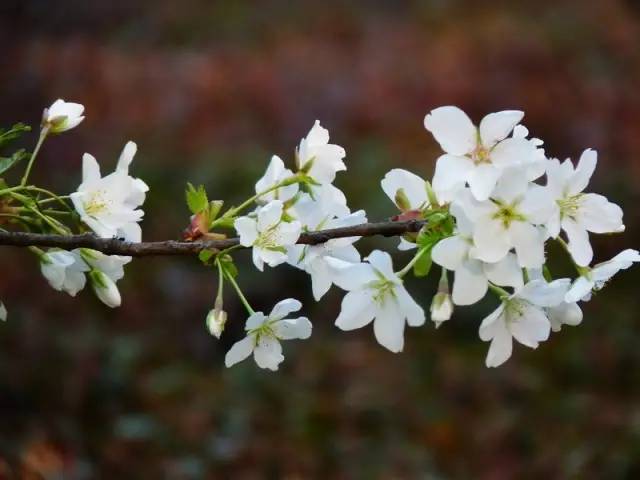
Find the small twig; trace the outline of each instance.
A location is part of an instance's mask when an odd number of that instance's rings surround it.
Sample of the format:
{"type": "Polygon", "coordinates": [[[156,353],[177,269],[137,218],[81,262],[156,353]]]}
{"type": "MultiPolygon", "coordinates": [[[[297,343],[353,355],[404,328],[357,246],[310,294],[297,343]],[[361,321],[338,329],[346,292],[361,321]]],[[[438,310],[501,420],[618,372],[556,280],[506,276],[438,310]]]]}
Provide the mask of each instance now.
{"type": "MultiPolygon", "coordinates": [[[[67,250],[72,250],[76,248],[88,248],[112,255],[136,256],[187,255],[196,254],[203,250],[221,250],[238,245],[239,241],[235,238],[220,240],[194,241],[190,242],[173,240],[135,243],[126,242],[118,239],[105,239],[99,238],[92,234],[68,235],[39,234],[24,232],[0,232],[0,245],[23,247],[35,246],[44,247],[55,247],[67,250]]],[[[363,237],[379,235],[388,236],[397,236],[412,232],[418,232],[425,222],[416,220],[402,222],[387,222],[369,223],[353,226],[303,233],[298,241],[299,244],[314,245],[324,243],[332,239],[350,237],[363,237]]]]}

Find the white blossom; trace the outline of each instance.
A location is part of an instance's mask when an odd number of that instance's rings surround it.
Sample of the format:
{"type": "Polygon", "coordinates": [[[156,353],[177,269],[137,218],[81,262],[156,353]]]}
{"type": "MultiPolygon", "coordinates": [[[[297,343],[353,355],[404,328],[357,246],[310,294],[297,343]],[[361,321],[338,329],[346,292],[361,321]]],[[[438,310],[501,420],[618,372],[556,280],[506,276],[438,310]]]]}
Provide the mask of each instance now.
{"type": "Polygon", "coordinates": [[[52,287],[56,290],[65,292],[74,297],[79,291],[83,289],[86,283],[85,273],[91,269],[81,257],[79,250],[68,251],[60,250],[49,250],[40,257],[40,264],[42,273],[52,287]]]}
{"type": "Polygon", "coordinates": [[[571,287],[564,298],[566,302],[588,301],[591,297],[592,291],[597,291],[603,288],[608,280],[621,270],[627,269],[633,265],[633,263],[640,262],[640,254],[637,250],[631,249],[626,249],[608,261],[600,263],[591,268],[584,267],[584,273],[574,281],[571,287]]]}
{"type": "Polygon", "coordinates": [[[492,263],[483,262],[473,257],[476,253],[473,238],[473,225],[466,216],[459,205],[453,204],[450,210],[456,219],[456,234],[440,241],[435,245],[432,251],[432,258],[435,263],[454,272],[453,295],[453,302],[457,305],[471,305],[484,297],[488,289],[489,282],[502,286],[507,286],[518,288],[523,285],[523,277],[515,255],[509,252],[499,261],[492,263]]]}
{"type": "MultiPolygon", "coordinates": [[[[294,176],[293,172],[285,167],[284,162],[277,155],[273,155],[264,176],[256,182],[255,189],[257,195],[274,187],[281,182],[294,176]]],[[[280,187],[268,193],[262,195],[257,201],[261,204],[266,204],[273,200],[280,200],[285,202],[293,198],[297,193],[299,188],[297,183],[291,183],[293,184],[280,187]]]]}
{"type": "Polygon", "coordinates": [[[44,110],[43,117],[43,126],[48,129],[50,133],[61,133],[77,126],[84,120],[83,111],[84,113],[84,106],[78,103],[66,102],[62,99],[58,99],[48,108],[44,110]]]}
{"type": "Polygon", "coordinates": [[[302,139],[296,153],[296,161],[298,169],[304,172],[316,181],[321,184],[333,182],[337,172],[347,170],[343,160],[346,154],[345,150],[341,147],[337,145],[329,143],[329,132],[321,126],[317,119],[315,123],[306,137],[302,139]]]}
{"type": "Polygon", "coordinates": [[[283,203],[279,200],[274,200],[256,210],[255,217],[246,216],[237,218],[234,222],[234,226],[240,237],[240,244],[246,247],[252,247],[253,262],[261,272],[266,262],[271,268],[287,261],[287,247],[294,245],[301,234],[301,225],[299,221],[286,222],[282,219],[283,211],[283,203]]]}
{"type": "Polygon", "coordinates": [[[595,169],[597,161],[597,152],[587,149],[583,153],[575,170],[569,158],[562,163],[555,159],[550,160],[547,165],[547,190],[555,202],[555,212],[548,224],[549,236],[556,237],[563,229],[567,236],[569,251],[576,263],[581,266],[588,266],[593,258],[593,252],[589,239],[588,232],[599,233],[619,232],[624,230],[622,209],[617,205],[608,201],[604,196],[591,193],[583,193],[595,169]]]}
{"type": "Polygon", "coordinates": [[[8,316],[8,313],[6,308],[3,302],[1,300],[0,302],[0,321],[6,321],[8,316]]]}
{"type": "Polygon", "coordinates": [[[404,169],[391,169],[385,176],[381,182],[381,186],[384,192],[397,207],[401,212],[416,211],[421,211],[429,206],[425,180],[414,174],[404,169]]]}
{"type": "Polygon", "coordinates": [[[489,198],[504,169],[511,166],[525,166],[529,175],[540,175],[544,173],[539,169],[529,169],[528,167],[540,161],[540,157],[536,144],[522,137],[522,131],[515,137],[507,138],[517,124],[522,120],[524,113],[520,111],[503,111],[486,115],[477,128],[465,113],[457,107],[446,106],[438,108],[427,114],[424,120],[425,128],[430,131],[446,153],[437,160],[436,169],[433,181],[433,187],[440,201],[451,201],[458,190],[468,183],[475,198],[481,201],[489,198]]]}
{"type": "Polygon", "coordinates": [[[410,296],[403,285],[402,279],[394,272],[390,254],[375,249],[367,259],[368,263],[351,264],[333,259],[327,260],[334,270],[334,283],[348,292],[343,299],[340,313],[335,323],[341,330],[351,330],[363,327],[373,321],[374,333],[377,340],[381,345],[395,353],[403,351],[405,322],[414,327],[423,325],[425,321],[424,311],[410,296]]]}
{"type": "Polygon", "coordinates": [[[120,237],[128,241],[137,242],[141,241],[141,230],[137,222],[141,221],[144,214],[143,210],[138,209],[144,201],[148,187],[142,180],[129,176],[128,169],[137,149],[136,144],[132,142],[128,142],[122,152],[116,170],[105,177],[101,177],[100,168],[95,158],[87,152],[83,157],[83,180],[77,191],[70,195],[72,202],[82,221],[90,227],[98,236],[105,238],[120,237]]]}
{"type": "Polygon", "coordinates": [[[206,324],[209,331],[212,335],[219,339],[223,331],[227,321],[227,312],[220,308],[216,307],[208,312],[206,319],[206,324]]]}
{"type": "Polygon", "coordinates": [[[544,245],[546,237],[545,224],[553,213],[553,204],[545,188],[527,181],[520,171],[514,170],[505,170],[492,195],[492,199],[480,202],[464,191],[457,198],[465,213],[473,223],[474,257],[489,263],[497,262],[503,259],[513,247],[521,267],[538,268],[544,263],[544,245]]]}
{"type": "MultiPolygon", "coordinates": [[[[313,297],[316,301],[320,300],[333,284],[333,271],[328,263],[330,258],[352,263],[359,263],[361,259],[358,251],[353,245],[360,237],[334,238],[318,245],[294,245],[288,248],[288,260],[290,264],[305,271],[311,276],[313,297]]],[[[352,226],[367,222],[365,211],[361,210],[340,218],[330,218],[319,223],[305,224],[305,230],[312,231],[352,226]]]]}
{"type": "Polygon", "coordinates": [[[513,339],[526,346],[535,349],[539,343],[548,339],[551,325],[544,308],[557,306],[562,302],[570,282],[570,279],[561,279],[548,283],[543,280],[538,279],[529,282],[508,297],[502,299],[501,305],[492,313],[484,319],[479,329],[479,336],[484,341],[492,341],[486,359],[486,367],[497,367],[509,359],[512,353],[512,343],[513,339]]]}
{"type": "MultiPolygon", "coordinates": [[[[567,302],[563,300],[556,306],[544,308],[550,323],[552,332],[559,332],[563,325],[577,326],[582,322],[583,316],[582,310],[576,302],[567,302]]],[[[544,277],[542,269],[527,269],[527,273],[530,280],[538,280],[547,281],[544,277]]]]}
{"type": "Polygon", "coordinates": [[[247,333],[245,338],[235,343],[227,353],[225,359],[225,366],[230,367],[243,360],[253,353],[254,359],[259,367],[275,371],[284,359],[280,340],[301,339],[306,339],[310,337],[312,330],[312,324],[306,317],[286,318],[290,313],[299,311],[302,305],[298,300],[289,298],[281,301],[275,305],[268,317],[261,312],[256,312],[247,319],[245,329],[247,333]]]}
{"type": "Polygon", "coordinates": [[[115,283],[124,277],[124,266],[133,259],[127,256],[107,255],[99,251],[87,249],[80,249],[80,254],[83,260],[91,267],[91,271],[88,273],[94,292],[99,299],[108,306],[112,308],[120,306],[121,302],[121,295],[115,283]]]}

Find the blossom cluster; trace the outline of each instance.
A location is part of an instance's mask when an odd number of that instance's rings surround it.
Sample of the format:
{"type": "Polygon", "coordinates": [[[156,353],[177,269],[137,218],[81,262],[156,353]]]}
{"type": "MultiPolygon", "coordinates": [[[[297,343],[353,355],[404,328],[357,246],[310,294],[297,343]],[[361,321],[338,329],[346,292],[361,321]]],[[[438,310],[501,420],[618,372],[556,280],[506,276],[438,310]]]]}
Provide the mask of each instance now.
{"type": "MultiPolygon", "coordinates": [[[[206,316],[207,329],[219,339],[229,319],[224,307],[224,285],[230,285],[247,311],[245,334],[226,354],[225,364],[230,367],[252,355],[258,367],[276,371],[284,358],[281,340],[310,338],[312,323],[304,316],[289,318],[303,307],[297,299],[287,298],[277,303],[268,315],[254,309],[242,292],[232,254],[242,246],[251,250],[253,264],[259,272],[285,264],[309,274],[313,299],[320,301],[334,284],[345,292],[335,324],[340,330],[355,330],[372,324],[375,341],[393,353],[403,351],[406,327],[422,327],[428,315],[404,286],[407,274],[425,278],[438,265],[440,278],[428,313],[435,328],[450,320],[456,308],[476,304],[490,292],[497,297],[498,307],[479,323],[479,339],[490,343],[485,364],[491,368],[502,364],[512,355],[513,341],[534,349],[565,325],[580,325],[583,316],[579,303],[587,301],[617,273],[640,261],[640,252],[629,248],[607,261],[593,265],[591,235],[624,232],[622,209],[600,194],[585,192],[597,163],[597,152],[585,149],[577,163],[548,157],[541,140],[531,136],[522,123],[524,112],[511,110],[488,114],[476,125],[459,107],[445,106],[433,110],[424,117],[424,126],[442,148],[431,182],[405,169],[391,169],[380,182],[381,187],[398,211],[391,219],[420,221],[420,232],[403,234],[397,249],[413,254],[403,268],[395,269],[390,253],[375,249],[363,257],[355,246],[360,237],[330,238],[317,246],[299,243],[302,234],[343,227],[353,227],[368,222],[365,210],[351,211],[343,192],[334,183],[338,173],[347,170],[345,148],[331,142],[328,130],[317,121],[296,148],[290,169],[278,155],[272,157],[252,196],[238,206],[223,210],[223,200],[209,201],[205,187],[188,185],[185,198],[192,215],[185,239],[224,239],[231,230],[239,243],[223,250],[203,250],[200,261],[218,271],[218,289],[213,309],[206,316]],[[546,244],[552,241],[562,246],[575,270],[576,278],[554,278],[546,261],[546,244]]],[[[82,181],[75,192],[62,197],[26,183],[35,158],[45,138],[77,127],[84,118],[84,106],[57,100],[44,112],[39,139],[19,186],[9,187],[0,182],[0,206],[10,212],[27,210],[27,218],[15,214],[17,224],[29,220],[44,232],[70,235],[74,230],[57,218],[69,212],[49,208],[57,203],[70,211],[78,231],[130,242],[141,242],[142,208],[149,186],[128,172],[138,147],[132,141],[126,144],[113,172],[103,177],[97,160],[87,152],[82,159],[82,181]]],[[[109,255],[86,248],[70,250],[31,248],[40,260],[42,274],[53,288],[75,296],[89,281],[97,297],[109,307],[118,307],[122,300],[116,284],[132,257],[109,255]]],[[[5,320],[8,312],[0,301],[0,320],[5,320]]]]}

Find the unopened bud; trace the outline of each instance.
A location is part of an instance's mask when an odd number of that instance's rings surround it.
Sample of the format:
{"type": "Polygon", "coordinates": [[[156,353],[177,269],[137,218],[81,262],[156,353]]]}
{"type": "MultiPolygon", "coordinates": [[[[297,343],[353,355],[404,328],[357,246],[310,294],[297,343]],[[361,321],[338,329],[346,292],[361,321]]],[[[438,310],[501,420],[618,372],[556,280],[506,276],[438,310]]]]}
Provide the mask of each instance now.
{"type": "Polygon", "coordinates": [[[114,281],[103,272],[98,270],[92,270],[89,275],[94,292],[99,299],[106,305],[112,308],[119,307],[121,304],[121,295],[114,281]]]}
{"type": "Polygon", "coordinates": [[[411,204],[407,195],[403,188],[399,188],[395,194],[394,201],[397,206],[402,212],[406,212],[411,210],[411,204]]]}
{"type": "Polygon", "coordinates": [[[206,318],[206,324],[208,329],[211,334],[217,338],[220,338],[225,326],[227,319],[227,313],[220,307],[217,306],[209,312],[206,318]]]}
{"type": "Polygon", "coordinates": [[[7,316],[8,314],[6,308],[3,303],[4,302],[0,302],[0,319],[1,321],[5,321],[7,320],[7,316]]]}
{"type": "Polygon", "coordinates": [[[453,312],[453,305],[451,297],[448,293],[438,292],[433,298],[430,309],[431,316],[431,320],[436,324],[436,328],[440,326],[445,321],[449,320],[453,312]]]}

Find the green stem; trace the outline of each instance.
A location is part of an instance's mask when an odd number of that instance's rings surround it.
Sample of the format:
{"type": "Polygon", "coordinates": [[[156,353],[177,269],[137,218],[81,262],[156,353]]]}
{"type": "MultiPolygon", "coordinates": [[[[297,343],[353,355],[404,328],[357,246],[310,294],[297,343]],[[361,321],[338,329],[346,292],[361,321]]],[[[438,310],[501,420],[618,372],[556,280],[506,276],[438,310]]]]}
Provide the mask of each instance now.
{"type": "Polygon", "coordinates": [[[242,292],[239,286],[233,277],[233,276],[223,269],[224,274],[229,282],[234,288],[240,300],[246,309],[250,316],[256,313],[255,312],[242,292]]]}
{"type": "Polygon", "coordinates": [[[32,167],[41,147],[49,132],[49,126],[44,126],[41,131],[38,141],[30,158],[20,184],[23,188],[26,184],[31,171],[32,167]]]}
{"type": "Polygon", "coordinates": [[[26,187],[27,190],[36,192],[43,193],[50,196],[51,198],[38,201],[39,204],[55,201],[59,202],[62,205],[68,210],[72,212],[73,211],[70,207],[64,200],[63,198],[71,198],[68,196],[63,197],[59,196],[53,192],[42,188],[33,186],[28,186],[30,187],[26,187]]]}
{"type": "Polygon", "coordinates": [[[559,236],[554,239],[564,248],[567,253],[569,257],[571,262],[578,274],[582,276],[588,273],[591,270],[587,267],[583,267],[577,264],[574,260],[570,252],[568,244],[559,236]]]}
{"type": "Polygon", "coordinates": [[[216,300],[215,302],[217,307],[218,302],[222,302],[223,294],[224,278],[224,274],[223,269],[219,261],[216,261],[216,262],[218,269],[218,278],[219,282],[218,287],[216,300]]]}
{"type": "Polygon", "coordinates": [[[403,278],[420,259],[423,255],[429,252],[430,248],[428,247],[422,247],[403,269],[395,273],[399,278],[403,278]]]}

